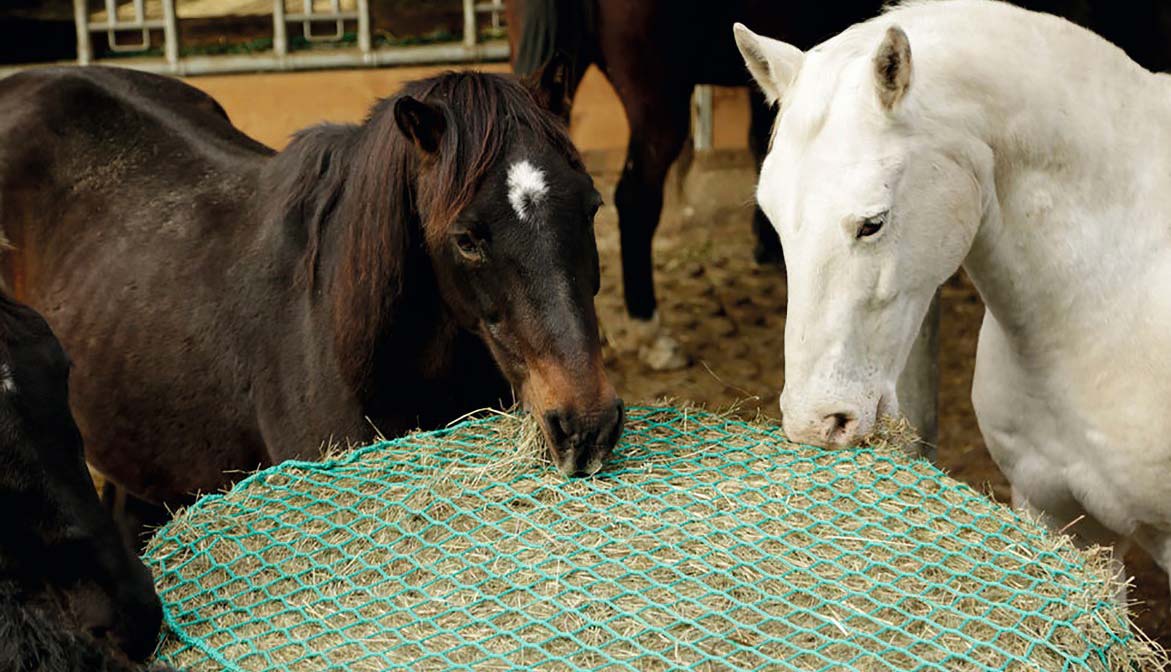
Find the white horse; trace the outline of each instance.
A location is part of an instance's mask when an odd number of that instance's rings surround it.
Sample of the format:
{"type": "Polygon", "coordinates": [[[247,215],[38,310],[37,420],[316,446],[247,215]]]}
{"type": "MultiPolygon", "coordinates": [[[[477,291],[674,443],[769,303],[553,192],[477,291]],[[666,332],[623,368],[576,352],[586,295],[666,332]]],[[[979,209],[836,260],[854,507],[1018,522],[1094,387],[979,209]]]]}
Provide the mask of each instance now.
{"type": "Polygon", "coordinates": [[[782,108],[758,187],[758,200],[783,240],[789,280],[785,383],[780,401],[786,433],[795,440],[830,446],[845,445],[870,429],[878,416],[898,411],[895,383],[934,291],[963,264],[987,306],[979,343],[972,400],[991,455],[1012,484],[1014,503],[1037,513],[1055,528],[1067,527],[1087,542],[1123,547],[1133,540],[1171,571],[1171,79],[1146,71],[1105,40],[1062,19],[987,0],[942,0],[905,5],[844,32],[807,53],[736,25],[736,40],[757,83],[782,108]]]}

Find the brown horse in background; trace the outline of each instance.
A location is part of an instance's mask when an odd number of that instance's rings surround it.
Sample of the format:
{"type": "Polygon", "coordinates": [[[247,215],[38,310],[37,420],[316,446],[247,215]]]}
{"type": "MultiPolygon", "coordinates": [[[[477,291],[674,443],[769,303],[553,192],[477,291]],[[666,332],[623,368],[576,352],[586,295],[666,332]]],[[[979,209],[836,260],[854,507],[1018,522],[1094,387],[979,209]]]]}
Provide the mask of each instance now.
{"type": "MultiPolygon", "coordinates": [[[[658,325],[650,245],[661,215],[665,177],[689,137],[690,99],[695,85],[748,86],[751,81],[733,40],[732,25],[740,21],[760,33],[806,49],[879,12],[886,0],[508,0],[507,7],[514,71],[524,74],[537,71],[557,51],[567,54],[572,64],[568,89],[571,96],[589,65],[596,64],[612,84],[623,105],[631,131],[627,157],[614,197],[619,219],[625,301],[644,362],[657,369],[684,366],[688,360],[670,335],[658,325]]],[[[1167,69],[1171,64],[1171,3],[1155,0],[1023,0],[1015,4],[1064,16],[1102,34],[1151,70],[1167,69]]],[[[756,87],[751,88],[750,148],[759,167],[766,152],[775,112],[769,109],[756,87]]],[[[757,262],[784,264],[776,233],[758,208],[753,219],[757,262]]]]}
{"type": "MultiPolygon", "coordinates": [[[[622,102],[631,129],[627,155],[614,197],[620,228],[624,293],[632,334],[642,360],[653,369],[670,369],[687,365],[688,357],[659,322],[652,270],[652,239],[660,219],[666,175],[690,135],[690,98],[696,85],[748,86],[751,82],[732,37],[731,26],[738,21],[807,48],[878,12],[884,0],[845,0],[831,4],[820,0],[728,0],[721,2],[700,0],[509,0],[506,8],[515,72],[534,73],[556,53],[565,53],[572,65],[567,89],[572,95],[589,65],[596,64],[611,83],[622,102]]],[[[773,114],[755,87],[751,96],[750,146],[758,165],[766,153],[773,114]]],[[[779,241],[764,215],[757,208],[753,226],[756,237],[755,258],[761,263],[784,263],[779,241]]]]}
{"type": "Polygon", "coordinates": [[[256,468],[291,458],[317,458],[324,443],[358,442],[444,424],[477,409],[512,403],[512,387],[542,423],[554,462],[568,474],[597,471],[618,439],[623,409],[603,370],[593,299],[600,274],[591,220],[601,200],[557,116],[540,107],[546,88],[497,74],[453,73],[414,83],[377,105],[362,125],[322,125],[302,132],[279,154],[235,130],[214,100],[177,80],[125,70],[92,67],[33,70],[0,81],[0,223],[16,248],[4,261],[5,278],[14,291],[44,313],[76,362],[71,402],[92,464],[127,493],[130,510],[186,503],[194,493],[219,490],[256,468]]]}

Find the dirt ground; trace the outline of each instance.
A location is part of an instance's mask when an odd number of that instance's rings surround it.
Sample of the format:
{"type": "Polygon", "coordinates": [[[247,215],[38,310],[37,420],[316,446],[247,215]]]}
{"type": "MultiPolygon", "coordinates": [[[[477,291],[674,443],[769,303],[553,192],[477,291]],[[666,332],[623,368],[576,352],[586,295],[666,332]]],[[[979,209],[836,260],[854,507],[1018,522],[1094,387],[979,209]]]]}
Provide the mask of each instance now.
{"type": "MultiPolygon", "coordinates": [[[[778,269],[756,267],[751,258],[750,218],[754,173],[736,149],[743,149],[747,118],[742,91],[716,90],[715,143],[731,161],[699,161],[686,180],[675,180],[668,194],[669,204],[655,241],[656,278],[661,312],[696,362],[684,371],[662,373],[648,372],[633,356],[608,351],[609,371],[628,404],[671,398],[721,407],[736,404],[777,417],[777,396],[782,385],[785,281],[778,269]]],[[[243,130],[274,146],[282,147],[293,130],[322,120],[358,121],[376,98],[393,92],[403,81],[431,74],[435,69],[411,69],[196,78],[189,81],[213,94],[243,130]]],[[[1008,486],[986,452],[969,399],[976,340],[984,308],[970,284],[961,274],[946,284],[943,293],[939,462],[948,473],[1003,502],[1008,500],[1008,486]]],[[[610,87],[593,71],[581,87],[574,109],[573,136],[588,155],[601,191],[610,203],[627,133],[623,112],[610,87]]],[[[1143,555],[1135,552],[1129,560],[1136,586],[1131,595],[1138,624],[1165,647],[1171,647],[1167,578],[1143,555]]],[[[598,309],[606,330],[621,330],[623,316],[616,213],[611,205],[604,207],[597,222],[603,277],[598,309]]]]}

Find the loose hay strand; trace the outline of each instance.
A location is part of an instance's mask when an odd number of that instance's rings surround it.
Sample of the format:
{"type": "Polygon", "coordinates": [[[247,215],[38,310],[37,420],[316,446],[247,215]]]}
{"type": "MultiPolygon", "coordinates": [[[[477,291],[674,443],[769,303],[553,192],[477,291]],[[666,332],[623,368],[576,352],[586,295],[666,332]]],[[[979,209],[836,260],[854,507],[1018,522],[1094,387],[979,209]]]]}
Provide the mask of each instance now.
{"type": "Polygon", "coordinates": [[[511,412],[373,446],[326,464],[288,463],[254,476],[226,495],[201,501],[159,533],[148,552],[167,611],[168,632],[161,659],[196,670],[491,669],[498,668],[640,670],[692,669],[885,670],[1158,670],[1167,662],[1112,603],[1116,581],[1101,551],[1085,552],[902,452],[917,439],[901,424],[882,428],[871,449],[830,452],[789,443],[773,427],[692,409],[632,408],[615,463],[597,477],[567,480],[548,464],[538,426],[528,418],[511,412]]]}

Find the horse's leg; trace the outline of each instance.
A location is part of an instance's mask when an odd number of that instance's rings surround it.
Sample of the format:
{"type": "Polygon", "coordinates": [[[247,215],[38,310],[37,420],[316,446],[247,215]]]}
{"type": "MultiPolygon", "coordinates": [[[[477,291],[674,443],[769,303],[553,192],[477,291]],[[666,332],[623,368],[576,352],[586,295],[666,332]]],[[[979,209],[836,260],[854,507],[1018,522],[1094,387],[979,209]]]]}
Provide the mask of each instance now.
{"type": "MultiPolygon", "coordinates": [[[[776,114],[767,103],[763,94],[754,86],[750,90],[750,110],[751,114],[749,138],[749,144],[758,174],[768,151],[772,127],[776,114]]],[[[775,264],[784,269],[783,252],[779,238],[771,223],[760,208],[756,206],[754,211],[753,228],[755,236],[754,259],[761,264],[775,264]]]]}
{"type": "Polygon", "coordinates": [[[1171,583],[1171,532],[1164,532],[1156,536],[1153,550],[1149,549],[1153,558],[1168,576],[1171,583]]]}
{"type": "Polygon", "coordinates": [[[172,518],[171,513],[164,507],[139,498],[107,480],[103,487],[102,494],[103,503],[111,514],[127,546],[141,555],[154,532],[172,518]]]}
{"type": "Polygon", "coordinates": [[[1156,539],[1156,549],[1153,555],[1156,561],[1168,576],[1171,580],[1171,532],[1164,532],[1156,539]]]}
{"type": "Polygon", "coordinates": [[[690,118],[690,87],[678,87],[676,91],[665,92],[619,80],[614,83],[623,100],[631,128],[627,159],[615,193],[620,228],[624,291],[630,323],[630,346],[636,346],[641,360],[656,371],[683,368],[690,362],[679,344],[660,324],[653,280],[652,242],[662,211],[665,182],[669,170],[688,137],[690,118]]]}
{"type": "Polygon", "coordinates": [[[1140,526],[1133,538],[1139,547],[1146,551],[1167,575],[1171,580],[1171,531],[1154,529],[1148,526],[1140,526]]]}

